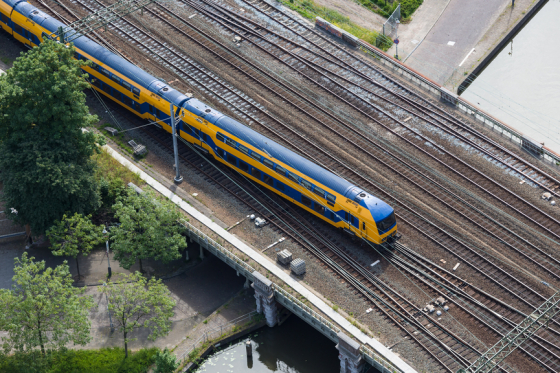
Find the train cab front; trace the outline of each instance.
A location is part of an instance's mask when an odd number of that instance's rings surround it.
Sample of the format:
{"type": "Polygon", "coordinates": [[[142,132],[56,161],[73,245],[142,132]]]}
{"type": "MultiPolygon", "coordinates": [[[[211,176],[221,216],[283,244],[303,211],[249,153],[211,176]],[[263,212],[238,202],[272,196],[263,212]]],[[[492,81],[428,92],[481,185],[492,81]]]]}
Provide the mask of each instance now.
{"type": "Polygon", "coordinates": [[[397,227],[396,220],[393,208],[382,200],[367,193],[361,192],[356,197],[360,198],[359,204],[367,209],[371,215],[371,220],[375,221],[376,232],[368,232],[368,236],[367,239],[379,245],[383,245],[393,243],[400,237],[397,233],[397,227]]]}

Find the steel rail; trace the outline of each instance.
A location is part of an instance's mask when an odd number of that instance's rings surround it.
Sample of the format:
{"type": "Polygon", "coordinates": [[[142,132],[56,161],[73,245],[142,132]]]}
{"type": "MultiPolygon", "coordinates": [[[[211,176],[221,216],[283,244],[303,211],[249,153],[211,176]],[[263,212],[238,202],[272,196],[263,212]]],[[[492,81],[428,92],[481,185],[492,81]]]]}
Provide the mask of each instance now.
{"type": "MultiPolygon", "coordinates": [[[[356,106],[327,87],[323,86],[320,82],[296,69],[296,71],[300,73],[309,80],[350,106],[384,128],[422,152],[457,175],[471,183],[487,193],[495,199],[512,209],[555,237],[560,239],[560,234],[550,229],[504,200],[467,176],[462,172],[449,165],[422,148],[398,132],[387,126],[377,119],[356,106]]],[[[488,176],[484,174],[468,163],[460,159],[456,156],[437,144],[433,143],[434,147],[438,150],[446,154],[458,163],[494,185],[506,193],[515,198],[522,204],[524,204],[531,208],[535,213],[543,216],[557,225],[560,233],[560,222],[553,217],[539,209],[529,202],[510,191],[502,185],[488,176]]],[[[258,44],[254,43],[254,45],[290,68],[294,68],[284,59],[277,56],[272,53],[258,44]]],[[[405,127],[404,123],[391,114],[384,110],[377,109],[388,117],[405,127]]],[[[431,142],[431,140],[420,134],[418,132],[412,131],[414,135],[419,137],[426,141],[431,142]]],[[[349,91],[347,92],[366,104],[371,105],[362,98],[349,91]]],[[[303,63],[300,58],[287,51],[286,53],[303,63]]],[[[185,3],[190,4],[188,0],[180,0],[185,3]]],[[[316,70],[313,66],[307,65],[312,70],[316,70]]],[[[213,16],[205,12],[209,17],[213,16]]],[[[227,25],[221,24],[227,29],[227,25]]],[[[279,48],[276,44],[272,46],[279,48]]],[[[235,29],[230,31],[235,33],[235,29]]]]}
{"type": "MultiPolygon", "coordinates": [[[[264,0],[260,0],[275,12],[297,24],[306,31],[301,33],[294,28],[287,25],[268,14],[261,8],[255,5],[256,1],[251,2],[247,0],[242,0],[253,9],[267,16],[272,20],[321,49],[334,56],[334,52],[327,51],[323,46],[327,44],[336,50],[336,52],[344,54],[347,58],[352,60],[373,71],[384,79],[395,85],[412,96],[424,102],[426,106],[433,107],[432,112],[437,115],[453,122],[458,125],[462,126],[465,131],[471,128],[421,95],[415,92],[387,74],[367,60],[360,58],[348,52],[338,44],[333,42],[320,33],[316,31],[290,15],[273,7],[264,0]],[[324,45],[318,45],[316,41],[305,35],[305,32],[308,32],[322,41],[324,45]]],[[[496,147],[522,164],[535,170],[545,177],[549,178],[556,186],[560,185],[560,181],[534,165],[531,164],[519,156],[487,136],[473,129],[472,131],[474,135],[496,147]]],[[[402,95],[384,86],[387,91],[405,100],[413,100],[402,95]]],[[[514,171],[519,172],[531,180],[535,180],[521,171],[514,168],[514,171]]],[[[557,196],[558,194],[546,186],[546,189],[557,196]]],[[[337,57],[343,63],[352,66],[341,58],[337,57]]],[[[506,165],[511,168],[513,165],[506,165]]]]}

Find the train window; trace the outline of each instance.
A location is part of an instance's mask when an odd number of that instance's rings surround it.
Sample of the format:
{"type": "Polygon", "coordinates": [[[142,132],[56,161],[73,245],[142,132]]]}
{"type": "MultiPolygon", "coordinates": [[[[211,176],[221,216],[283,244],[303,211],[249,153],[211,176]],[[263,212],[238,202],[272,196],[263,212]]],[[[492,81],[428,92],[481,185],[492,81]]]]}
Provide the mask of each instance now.
{"type": "Polygon", "coordinates": [[[281,166],[277,165],[275,171],[280,174],[283,175],[285,175],[287,170],[281,166]]]}
{"type": "Polygon", "coordinates": [[[202,141],[206,142],[207,143],[209,139],[209,136],[205,133],[201,131],[201,135],[202,141]]]}
{"type": "Polygon", "coordinates": [[[302,179],[301,183],[306,189],[311,190],[312,190],[312,184],[306,180],[302,179]]]}
{"type": "Polygon", "coordinates": [[[225,140],[226,144],[234,148],[236,147],[236,142],[229,138],[225,138],[227,139],[225,140]]]}
{"type": "Polygon", "coordinates": [[[325,207],[315,202],[314,206],[314,210],[319,213],[323,215],[324,215],[325,211],[325,207]]]}
{"type": "Polygon", "coordinates": [[[84,61],[88,61],[88,60],[84,55],[80,55],[80,60],[84,61]]]}
{"type": "Polygon", "coordinates": [[[224,134],[223,136],[221,133],[217,133],[216,135],[216,139],[219,141],[224,142],[225,140],[224,134]]]}
{"type": "Polygon", "coordinates": [[[252,170],[251,175],[260,180],[261,176],[261,172],[256,168],[253,167],[252,170]]]}
{"type": "Polygon", "coordinates": [[[224,158],[225,158],[225,151],[223,149],[219,148],[217,148],[216,150],[216,154],[217,153],[219,157],[224,158]]]}
{"type": "Polygon", "coordinates": [[[302,204],[307,205],[305,206],[311,207],[311,203],[312,203],[311,199],[310,199],[307,197],[303,195],[301,197],[302,204]]]}
{"type": "Polygon", "coordinates": [[[140,89],[136,88],[137,87],[132,87],[132,90],[133,94],[138,95],[140,95],[140,89]]]}
{"type": "Polygon", "coordinates": [[[77,61],[78,60],[80,59],[80,55],[76,52],[74,53],[74,57],[77,61]]]}
{"type": "Polygon", "coordinates": [[[344,214],[344,219],[345,221],[349,221],[349,213],[345,211],[344,214]]]}
{"type": "Polygon", "coordinates": [[[156,108],[156,117],[160,117],[160,110],[156,108]]]}
{"type": "Polygon", "coordinates": [[[100,66],[95,63],[92,63],[92,64],[91,68],[95,70],[99,70],[100,66]]]}
{"type": "Polygon", "coordinates": [[[17,24],[14,24],[14,28],[13,26],[14,31],[15,31],[20,34],[23,34],[23,30],[21,26],[17,24]]]}
{"type": "Polygon", "coordinates": [[[259,154],[253,151],[254,152],[251,152],[250,156],[256,160],[260,161],[261,157],[259,154]]]}
{"type": "Polygon", "coordinates": [[[273,169],[274,165],[274,163],[268,159],[264,158],[263,159],[263,164],[268,167],[272,169],[273,169]]]}
{"type": "Polygon", "coordinates": [[[120,91],[116,90],[118,89],[113,88],[112,95],[114,97],[120,100],[121,99],[121,95],[120,91]]]}
{"type": "Polygon", "coordinates": [[[273,183],[274,179],[270,176],[264,173],[263,174],[263,181],[267,184],[271,186],[273,186],[273,183]]]}
{"type": "Polygon", "coordinates": [[[336,197],[333,195],[328,193],[326,194],[327,202],[332,206],[334,206],[335,200],[336,202],[336,197]]]}
{"type": "Polygon", "coordinates": [[[249,154],[249,149],[246,147],[242,145],[239,145],[238,150],[243,153],[247,155],[249,154]]]}
{"type": "Polygon", "coordinates": [[[362,230],[366,230],[366,226],[365,222],[362,222],[362,230]]]}
{"type": "Polygon", "coordinates": [[[100,79],[95,78],[93,79],[92,80],[93,85],[99,88],[101,88],[101,83],[100,79]]]}
{"type": "Polygon", "coordinates": [[[111,75],[111,80],[112,80],[118,84],[120,84],[121,80],[119,77],[114,74],[111,75]]]}
{"type": "Polygon", "coordinates": [[[154,109],[153,105],[148,105],[148,109],[149,113],[154,114],[154,109]]]}
{"type": "Polygon", "coordinates": [[[199,135],[199,130],[191,126],[189,126],[191,131],[194,135],[194,136],[198,137],[199,135]]]}
{"type": "Polygon", "coordinates": [[[248,174],[249,170],[249,167],[247,163],[240,161],[239,162],[239,168],[243,171],[247,172],[248,174]]]}
{"type": "Polygon", "coordinates": [[[295,174],[291,172],[288,173],[290,174],[288,174],[291,179],[297,183],[299,183],[299,177],[295,174]]]}
{"type": "Polygon", "coordinates": [[[108,84],[104,83],[103,85],[103,89],[107,94],[111,94],[111,88],[108,84]]]}
{"type": "Polygon", "coordinates": [[[330,219],[334,221],[335,221],[335,216],[334,212],[330,211],[330,219]]]}
{"type": "Polygon", "coordinates": [[[101,68],[101,73],[106,76],[109,77],[110,77],[110,72],[107,70],[103,68],[101,68]]]}
{"type": "MultiPolygon", "coordinates": [[[[0,14],[0,21],[1,21],[6,24],[8,24],[8,22],[9,18],[5,15],[1,13],[0,14]]],[[[44,37],[43,38],[44,40],[44,37]]]]}
{"type": "Polygon", "coordinates": [[[278,181],[276,181],[276,188],[282,191],[286,190],[285,189],[285,185],[282,183],[278,181]]]}
{"type": "Polygon", "coordinates": [[[123,80],[121,84],[122,86],[128,90],[131,90],[131,84],[123,80]]]}
{"type": "Polygon", "coordinates": [[[316,186],[315,185],[313,192],[318,195],[324,198],[325,191],[322,189],[316,186]]]}
{"type": "Polygon", "coordinates": [[[237,158],[230,154],[227,154],[227,161],[232,164],[235,165],[237,164],[236,159],[237,158]]]}

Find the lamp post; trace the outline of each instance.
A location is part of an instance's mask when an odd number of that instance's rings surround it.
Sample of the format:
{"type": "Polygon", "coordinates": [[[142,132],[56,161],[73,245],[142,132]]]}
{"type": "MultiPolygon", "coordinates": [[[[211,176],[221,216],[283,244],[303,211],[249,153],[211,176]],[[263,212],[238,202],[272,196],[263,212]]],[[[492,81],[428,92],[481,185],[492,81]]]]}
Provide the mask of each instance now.
{"type": "MultiPolygon", "coordinates": [[[[110,323],[111,333],[115,332],[114,331],[114,327],[112,321],[111,313],[109,307],[109,303],[108,298],[106,290],[105,292],[107,303],[107,310],[109,315],[110,323]]],[[[105,283],[103,285],[106,289],[107,284],[105,283]]]]}
{"type": "Polygon", "coordinates": [[[396,25],[397,23],[396,30],[396,35],[397,35],[394,41],[394,42],[396,46],[396,53],[395,57],[398,61],[399,60],[398,53],[398,46],[399,42],[398,35],[398,26],[400,23],[400,21],[398,20],[396,20],[396,25]]]}
{"type": "MultiPolygon", "coordinates": [[[[108,279],[110,279],[112,274],[110,263],[109,254],[109,243],[108,239],[109,237],[107,235],[106,246],[106,250],[108,261],[108,279]]],[[[108,232],[104,226],[103,232],[101,233],[105,234],[108,234],[108,232]]]]}

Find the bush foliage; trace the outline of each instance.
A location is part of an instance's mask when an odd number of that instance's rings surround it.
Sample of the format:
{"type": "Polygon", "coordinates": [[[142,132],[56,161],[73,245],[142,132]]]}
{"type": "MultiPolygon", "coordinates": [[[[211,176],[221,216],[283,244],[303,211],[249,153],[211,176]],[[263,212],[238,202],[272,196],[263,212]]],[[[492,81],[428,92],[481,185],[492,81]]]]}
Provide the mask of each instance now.
{"type": "Polygon", "coordinates": [[[125,360],[125,354],[123,348],[104,348],[97,350],[63,350],[46,353],[48,354],[43,357],[39,351],[35,351],[27,353],[19,353],[9,356],[0,356],[0,372],[5,373],[126,373],[146,373],[150,367],[155,363],[155,359],[158,352],[158,348],[143,349],[131,354],[125,360]]]}
{"type": "Polygon", "coordinates": [[[103,206],[109,208],[115,203],[117,198],[125,195],[127,184],[131,182],[141,187],[144,183],[138,174],[132,172],[121,164],[108,153],[104,150],[94,156],[94,160],[96,164],[95,178],[99,185],[99,190],[103,206]]]}

